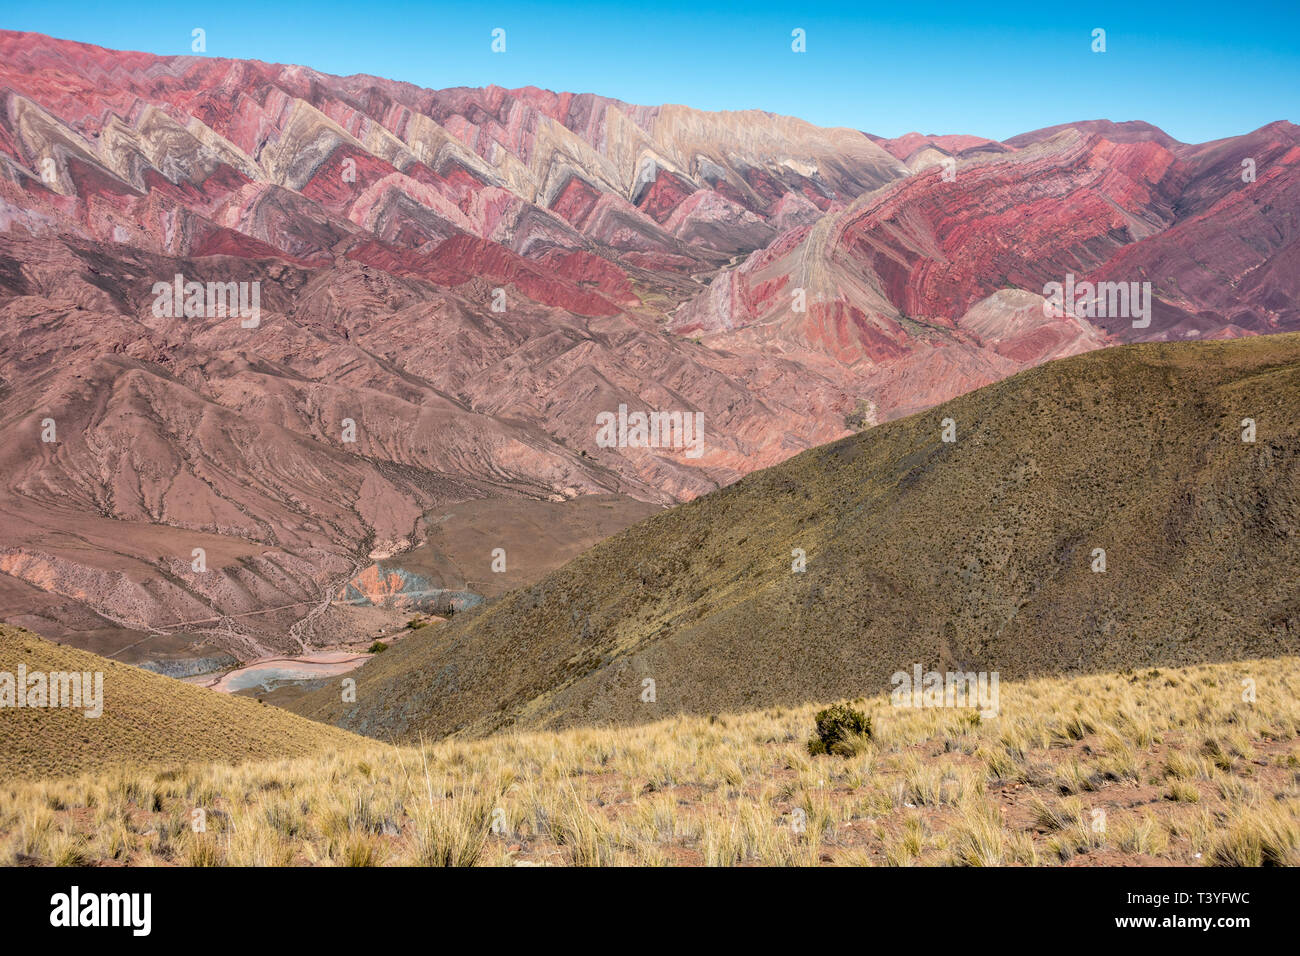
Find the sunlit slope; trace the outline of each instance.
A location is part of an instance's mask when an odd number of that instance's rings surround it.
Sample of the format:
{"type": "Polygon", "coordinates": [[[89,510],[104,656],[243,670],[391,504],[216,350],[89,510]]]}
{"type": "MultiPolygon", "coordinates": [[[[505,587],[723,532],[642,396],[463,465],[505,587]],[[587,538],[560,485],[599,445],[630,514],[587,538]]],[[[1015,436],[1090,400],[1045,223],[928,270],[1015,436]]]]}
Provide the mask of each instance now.
{"type": "Polygon", "coordinates": [[[1300,629],[1300,335],[1230,341],[1142,345],[1094,352],[1042,366],[919,414],[816,449],[632,527],[473,617],[423,632],[363,667],[354,704],[330,686],[297,704],[299,711],[372,736],[477,733],[512,724],[535,726],[650,720],[680,711],[703,713],[860,695],[889,687],[890,674],[913,666],[999,671],[1003,678],[1200,662],[1293,652],[1300,629]],[[793,549],[806,551],[806,571],[792,572],[793,549]],[[1246,417],[1257,425],[1254,443],[1241,440],[1246,417]],[[955,424],[955,442],[941,440],[945,419],[955,424]],[[1095,549],[1105,549],[1105,572],[1096,571],[1095,549]]]}
{"type": "Polygon", "coordinates": [[[824,702],[705,716],[678,716],[638,726],[530,732],[402,747],[374,740],[354,750],[230,766],[196,764],[179,771],[111,770],[58,781],[0,781],[0,864],[231,865],[946,865],[1231,866],[1300,865],[1300,798],[1295,781],[1300,745],[1300,658],[1292,656],[1178,668],[1001,683],[996,717],[977,720],[971,708],[900,708],[882,694],[853,702],[870,721],[871,733],[836,755],[811,756],[806,746],[824,702]],[[195,807],[211,807],[207,832],[195,833],[188,822],[195,807]]]}
{"type": "Polygon", "coordinates": [[[294,757],[346,747],[359,741],[352,735],[247,699],[221,694],[49,641],[22,629],[0,625],[0,671],[18,677],[20,665],[29,677],[57,672],[103,674],[102,714],[88,719],[89,702],[83,697],[81,708],[0,706],[0,777],[64,776],[119,766],[137,769],[144,766],[294,757]]]}

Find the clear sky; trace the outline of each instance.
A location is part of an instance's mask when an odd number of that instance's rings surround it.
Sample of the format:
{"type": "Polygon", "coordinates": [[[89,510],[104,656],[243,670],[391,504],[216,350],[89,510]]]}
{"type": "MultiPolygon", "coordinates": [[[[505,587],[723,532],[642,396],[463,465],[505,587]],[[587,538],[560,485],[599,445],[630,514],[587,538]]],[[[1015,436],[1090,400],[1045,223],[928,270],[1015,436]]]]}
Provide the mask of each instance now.
{"type": "Polygon", "coordinates": [[[639,104],[681,103],[704,109],[763,109],[882,135],[963,132],[1003,139],[1034,128],[1082,119],[1147,120],[1184,141],[1197,142],[1242,133],[1278,119],[1300,122],[1300,0],[1258,0],[1166,3],[1148,13],[1135,3],[1038,2],[780,3],[757,0],[741,4],[661,2],[439,3],[361,0],[280,3],[225,0],[205,4],[58,0],[0,0],[0,26],[163,55],[189,53],[193,27],[206,29],[207,55],[304,64],[332,74],[370,73],[432,87],[497,85],[599,93],[639,104]],[[1106,29],[1106,53],[1091,52],[1093,29],[1106,29]],[[506,30],[506,52],[491,52],[492,29],[506,30]],[[791,52],[793,29],[806,30],[806,53],[791,52]]]}

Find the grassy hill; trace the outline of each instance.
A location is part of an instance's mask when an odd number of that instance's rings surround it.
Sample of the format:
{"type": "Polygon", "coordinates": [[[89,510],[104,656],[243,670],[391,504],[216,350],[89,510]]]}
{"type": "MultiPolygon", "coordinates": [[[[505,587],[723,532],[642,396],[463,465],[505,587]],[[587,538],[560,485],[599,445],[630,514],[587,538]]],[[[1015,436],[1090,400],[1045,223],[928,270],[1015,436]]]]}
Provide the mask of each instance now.
{"type": "Polygon", "coordinates": [[[192,765],[179,772],[110,771],[60,781],[0,781],[0,863],[87,863],[246,865],[540,865],[697,864],[900,865],[1300,865],[1300,658],[1294,657],[1001,684],[997,716],[979,719],[969,708],[896,708],[884,696],[853,702],[871,724],[836,755],[811,756],[807,747],[819,705],[673,718],[639,726],[505,734],[486,740],[450,739],[418,747],[368,742],[360,748],[240,765],[192,765]],[[196,808],[206,810],[207,832],[195,834],[189,823],[196,808]]]}
{"type": "Polygon", "coordinates": [[[859,695],[888,689],[890,674],[913,667],[999,671],[1004,679],[1270,656],[1294,650],[1300,617],[1300,334],[1222,342],[1150,344],[1099,351],[1042,366],[921,413],[808,452],[617,534],[538,582],[448,626],[425,629],[359,671],[357,703],[344,705],[334,687],[296,701],[298,712],[376,737],[484,733],[501,728],[649,721],[680,712],[703,714],[859,695]],[[1256,420],[1256,441],[1241,441],[1243,418],[1256,420]],[[792,549],[806,551],[806,571],[792,572],[792,549]],[[955,422],[956,441],[942,441],[944,419],[955,422]],[[1095,549],[1105,549],[1105,572],[1094,572],[1095,549]],[[655,701],[643,700],[647,680],[654,680],[655,701]]]}
{"type": "Polygon", "coordinates": [[[361,741],[353,735],[247,699],[217,693],[86,652],[53,643],[20,628],[0,625],[0,672],[16,675],[21,664],[27,673],[76,672],[103,673],[102,715],[87,719],[85,709],[0,707],[0,778],[68,776],[113,767],[141,768],[147,766],[299,756],[324,750],[344,748],[361,741]]]}

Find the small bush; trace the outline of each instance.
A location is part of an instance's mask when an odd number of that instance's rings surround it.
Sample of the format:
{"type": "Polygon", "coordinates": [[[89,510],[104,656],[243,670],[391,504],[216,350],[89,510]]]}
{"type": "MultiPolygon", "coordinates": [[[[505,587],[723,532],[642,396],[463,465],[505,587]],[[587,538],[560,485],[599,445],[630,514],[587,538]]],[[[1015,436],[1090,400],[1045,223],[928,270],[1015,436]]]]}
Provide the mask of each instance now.
{"type": "Polygon", "coordinates": [[[429,622],[418,618],[413,618],[407,622],[406,627],[411,630],[417,630],[427,626],[429,622]]]}
{"type": "Polygon", "coordinates": [[[832,754],[848,757],[857,753],[864,741],[870,739],[872,732],[870,717],[842,702],[819,712],[815,715],[816,735],[807,742],[808,751],[811,755],[832,754]]]}
{"type": "Polygon", "coordinates": [[[376,640],[368,649],[368,653],[377,654],[387,650],[389,645],[381,641],[376,640]]]}

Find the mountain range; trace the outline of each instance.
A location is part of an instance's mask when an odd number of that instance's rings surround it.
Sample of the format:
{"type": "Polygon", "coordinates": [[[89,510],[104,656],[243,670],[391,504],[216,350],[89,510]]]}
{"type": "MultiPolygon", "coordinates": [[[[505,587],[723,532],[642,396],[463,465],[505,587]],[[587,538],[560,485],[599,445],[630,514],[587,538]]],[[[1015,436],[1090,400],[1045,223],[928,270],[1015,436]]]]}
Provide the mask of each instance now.
{"type": "MultiPolygon", "coordinates": [[[[0,428],[0,604],[8,621],[130,661],[171,655],[291,653],[357,633],[350,603],[383,602],[366,582],[386,580],[393,562],[434,540],[446,516],[495,498],[542,507],[589,497],[627,502],[625,528],[656,507],[691,501],[814,447],[917,413],[1041,363],[1121,343],[1234,338],[1300,329],[1300,128],[1283,121],[1216,143],[1182,144],[1148,123],[1073,122],[997,142],[974,135],[880,137],[756,111],[713,113],[528,88],[428,90],[371,76],[332,77],[298,65],[113,51],[28,33],[0,31],[0,428]],[[704,450],[598,443],[596,421],[621,409],[701,416],[704,450]],[[1047,288],[1063,282],[1150,284],[1149,316],[1047,314],[1047,288]],[[257,315],[159,310],[159,291],[176,281],[257,289],[257,315]]],[[[474,568],[436,555],[412,586],[422,592],[474,592],[492,557],[474,568]]],[[[497,532],[506,555],[537,525],[534,517],[497,532]]],[[[512,570],[531,585],[560,564],[540,557],[512,570]]],[[[593,526],[576,522],[571,540],[589,542],[593,526]]]]}

